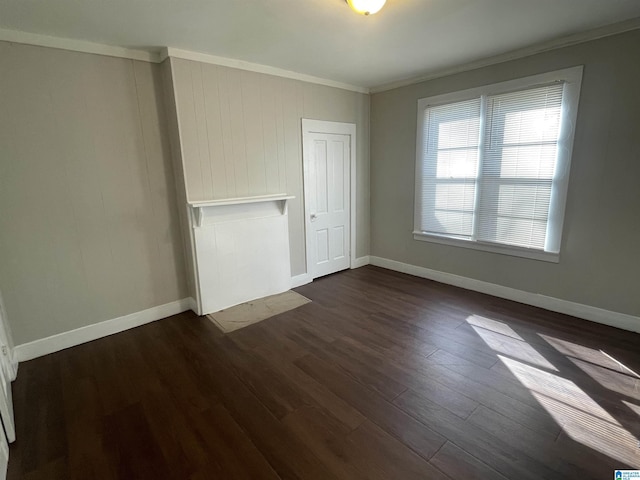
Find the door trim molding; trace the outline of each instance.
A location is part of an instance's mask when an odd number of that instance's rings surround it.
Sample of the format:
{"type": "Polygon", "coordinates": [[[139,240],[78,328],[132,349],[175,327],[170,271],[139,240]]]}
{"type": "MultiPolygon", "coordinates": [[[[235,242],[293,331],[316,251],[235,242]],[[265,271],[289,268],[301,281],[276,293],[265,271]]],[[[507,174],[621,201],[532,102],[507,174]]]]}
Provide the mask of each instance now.
{"type": "Polygon", "coordinates": [[[350,153],[349,157],[350,167],[350,253],[350,268],[354,268],[357,263],[356,258],[356,214],[357,210],[356,205],[357,196],[356,194],[357,176],[356,147],[357,143],[356,130],[356,123],[350,123],[308,119],[302,118],[302,143],[303,149],[302,153],[303,169],[303,192],[305,239],[306,273],[313,279],[313,275],[309,255],[310,248],[309,243],[309,238],[307,234],[309,227],[309,217],[308,204],[306,196],[307,192],[306,186],[307,176],[304,166],[304,159],[305,151],[309,151],[305,141],[307,134],[315,133],[347,135],[350,136],[350,153]]]}

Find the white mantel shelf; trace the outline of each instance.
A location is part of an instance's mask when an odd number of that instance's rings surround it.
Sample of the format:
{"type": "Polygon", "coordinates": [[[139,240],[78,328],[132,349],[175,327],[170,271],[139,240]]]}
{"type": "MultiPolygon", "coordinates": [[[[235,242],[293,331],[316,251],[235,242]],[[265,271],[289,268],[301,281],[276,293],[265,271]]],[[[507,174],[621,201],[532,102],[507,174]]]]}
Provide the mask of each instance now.
{"type": "Polygon", "coordinates": [[[289,200],[295,198],[294,196],[290,196],[286,194],[273,194],[271,195],[267,195],[246,197],[242,197],[203,201],[189,202],[189,205],[194,208],[211,207],[230,205],[262,202],[284,200],[289,200]]]}
{"type": "Polygon", "coordinates": [[[229,206],[233,205],[250,204],[269,202],[281,202],[281,213],[286,215],[288,206],[288,200],[294,199],[296,197],[289,195],[282,193],[284,194],[276,194],[256,196],[231,198],[212,200],[189,202],[188,205],[193,209],[195,226],[199,227],[202,225],[203,211],[205,208],[229,206]]]}

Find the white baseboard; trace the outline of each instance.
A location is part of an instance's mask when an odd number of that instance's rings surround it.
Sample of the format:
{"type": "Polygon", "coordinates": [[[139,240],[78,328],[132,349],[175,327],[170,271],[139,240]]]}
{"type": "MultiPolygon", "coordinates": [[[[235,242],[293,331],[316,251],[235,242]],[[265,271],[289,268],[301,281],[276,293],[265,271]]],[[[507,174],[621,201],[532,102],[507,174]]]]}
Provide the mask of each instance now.
{"type": "Polygon", "coordinates": [[[174,302],[154,307],[138,312],[83,327],[20,345],[15,347],[15,354],[19,362],[26,361],[84,343],[88,342],[133,328],[180,313],[190,310],[192,299],[186,298],[174,302]]]}
{"type": "Polygon", "coordinates": [[[192,297],[189,297],[186,299],[187,303],[187,309],[189,309],[193,311],[194,313],[199,314],[198,312],[198,308],[196,300],[192,297]]]}
{"type": "Polygon", "coordinates": [[[371,255],[369,262],[373,265],[459,287],[466,289],[483,293],[556,312],[568,315],[634,332],[640,333],[640,317],[612,311],[548,296],[537,294],[478,280],[400,262],[371,255]]]}
{"type": "Polygon", "coordinates": [[[307,284],[312,282],[312,278],[310,274],[306,273],[292,277],[291,280],[291,288],[296,288],[307,284]]]}
{"type": "Polygon", "coordinates": [[[159,53],[140,49],[133,49],[68,38],[58,37],[1,28],[0,29],[0,40],[15,43],[53,48],[72,51],[123,58],[155,63],[161,62],[159,53]]]}
{"type": "MultiPolygon", "coordinates": [[[[307,284],[313,281],[312,275],[305,273],[292,277],[291,282],[292,285],[291,288],[296,288],[307,284]]],[[[353,269],[358,268],[370,264],[370,256],[363,256],[355,259],[353,265],[349,268],[353,269]]]]}
{"type": "Polygon", "coordinates": [[[364,256],[356,258],[351,267],[351,269],[359,268],[364,266],[370,264],[370,256],[366,255],[368,256],[364,256]]]}

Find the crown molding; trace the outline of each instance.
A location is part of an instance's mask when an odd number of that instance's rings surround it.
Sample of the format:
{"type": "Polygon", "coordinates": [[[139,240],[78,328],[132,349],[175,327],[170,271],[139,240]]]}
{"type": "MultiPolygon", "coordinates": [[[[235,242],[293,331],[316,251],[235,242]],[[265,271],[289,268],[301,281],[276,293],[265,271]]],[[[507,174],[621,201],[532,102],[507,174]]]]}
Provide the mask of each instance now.
{"type": "Polygon", "coordinates": [[[363,87],[349,84],[260,64],[250,62],[168,47],[155,50],[132,49],[102,44],[86,41],[0,28],[0,41],[45,47],[135,60],[153,63],[160,63],[169,57],[185,59],[277,76],[367,94],[370,89],[363,87]]]}
{"type": "Polygon", "coordinates": [[[297,80],[361,93],[368,94],[369,90],[368,88],[335,81],[266,65],[249,62],[197,52],[179,49],[171,47],[166,47],[161,50],[160,57],[160,62],[168,58],[176,58],[239,69],[254,72],[297,80]]]}
{"type": "Polygon", "coordinates": [[[418,76],[392,82],[369,88],[345,83],[256,63],[169,47],[156,50],[131,49],[86,41],[0,28],[0,41],[46,47],[155,63],[160,63],[170,57],[190,60],[287,78],[367,94],[374,94],[455,74],[477,69],[550,51],[635,30],[640,29],[640,17],[577,33],[502,54],[448,68],[437,70],[418,76]]]}
{"type": "Polygon", "coordinates": [[[454,67],[437,70],[422,75],[380,85],[369,89],[371,94],[383,92],[406,86],[412,85],[435,79],[452,75],[534,55],[615,35],[638,29],[640,29],[640,16],[629,20],[612,24],[582,32],[556,38],[552,40],[502,54],[459,65],[454,67]]]}
{"type": "Polygon", "coordinates": [[[80,40],[44,35],[14,30],[0,29],[0,41],[46,47],[78,52],[108,56],[143,61],[153,63],[159,63],[159,56],[157,52],[119,47],[80,40]]]}

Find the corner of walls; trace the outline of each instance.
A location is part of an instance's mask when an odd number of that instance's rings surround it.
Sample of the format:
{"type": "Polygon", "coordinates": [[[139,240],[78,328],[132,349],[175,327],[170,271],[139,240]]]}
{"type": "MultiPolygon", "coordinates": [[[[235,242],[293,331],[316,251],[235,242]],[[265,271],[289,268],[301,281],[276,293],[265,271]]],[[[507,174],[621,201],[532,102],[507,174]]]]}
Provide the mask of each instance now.
{"type": "Polygon", "coordinates": [[[562,312],[632,330],[637,328],[640,299],[634,288],[637,283],[637,246],[640,241],[640,231],[622,219],[639,217],[640,191],[633,186],[640,173],[640,163],[632,161],[628,153],[640,149],[640,137],[634,134],[629,122],[640,110],[640,98],[637,94],[638,72],[636,59],[640,53],[640,31],[635,30],[506,62],[373,94],[371,117],[371,219],[371,256],[397,260],[437,271],[511,287],[521,292],[540,292],[529,294],[536,298],[545,297],[542,308],[563,308],[562,312]],[[413,240],[416,127],[418,99],[570,67],[585,65],[576,124],[560,262],[550,263],[413,240]],[[556,300],[563,303],[564,307],[555,306],[556,300]],[[589,305],[586,310],[576,305],[589,305]]]}
{"type": "Polygon", "coordinates": [[[301,118],[310,118],[357,124],[357,202],[359,213],[357,220],[356,253],[363,256],[369,253],[370,219],[369,165],[370,159],[368,144],[370,97],[366,94],[274,75],[242,69],[235,65],[213,64],[200,57],[188,58],[170,56],[162,65],[173,73],[172,91],[176,118],[174,120],[175,158],[179,160],[186,198],[193,200],[284,193],[297,197],[289,206],[289,226],[291,269],[296,275],[306,270],[304,232],[301,118]]]}
{"type": "MultiPolygon", "coordinates": [[[[307,284],[313,281],[312,275],[308,273],[304,273],[298,275],[292,276],[291,283],[291,289],[296,288],[307,284]]],[[[357,257],[353,263],[350,267],[350,269],[356,269],[370,264],[370,257],[368,255],[360,257],[357,257]]]]}
{"type": "Polygon", "coordinates": [[[168,121],[169,136],[170,140],[172,161],[175,174],[177,204],[180,219],[184,248],[184,257],[187,275],[187,285],[190,298],[194,300],[193,312],[199,312],[198,292],[195,283],[195,263],[191,225],[188,217],[186,177],[184,170],[179,118],[177,111],[177,96],[175,90],[173,67],[170,56],[161,63],[164,94],[164,106],[168,121]]]}
{"type": "Polygon", "coordinates": [[[295,288],[311,283],[313,280],[310,274],[306,273],[303,274],[297,275],[296,275],[291,278],[291,289],[295,288]]]}
{"type": "Polygon", "coordinates": [[[370,264],[371,263],[370,256],[368,255],[364,255],[366,256],[357,257],[354,262],[351,266],[351,269],[356,269],[370,264]]]}
{"type": "Polygon", "coordinates": [[[537,307],[594,322],[634,332],[640,333],[640,317],[606,310],[599,308],[544,295],[537,294],[516,289],[483,281],[431,269],[375,256],[371,256],[372,265],[450,285],[537,307]]]}
{"type": "Polygon", "coordinates": [[[157,66],[134,59],[29,45],[0,42],[3,69],[0,94],[4,130],[14,131],[15,135],[0,135],[0,152],[12,152],[11,167],[0,176],[2,212],[0,216],[0,281],[16,344],[21,344],[183,298],[186,294],[178,218],[174,209],[175,191],[162,101],[161,72],[157,66]]]}

